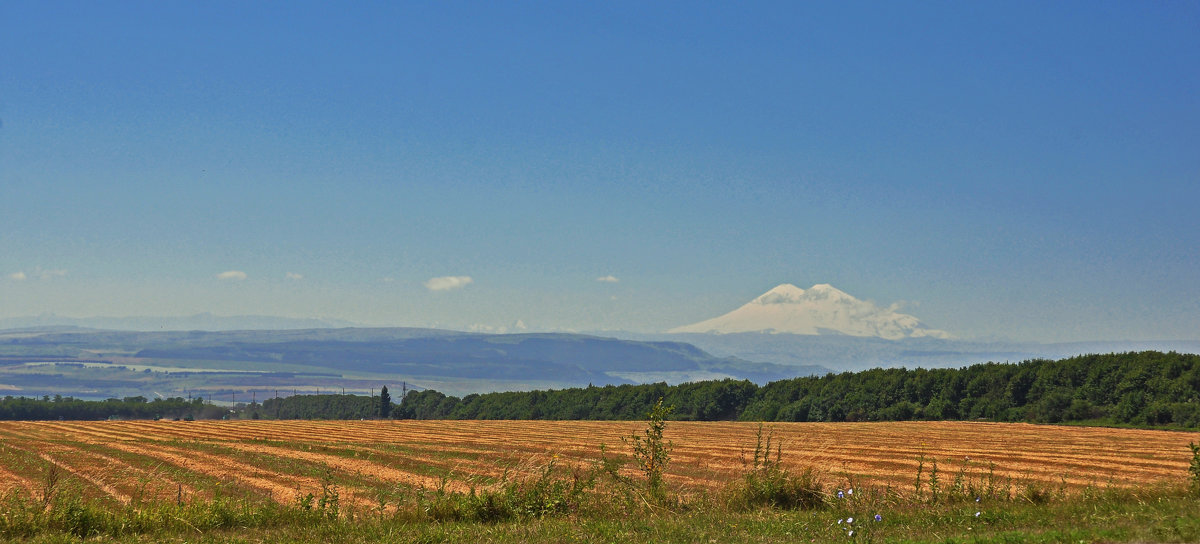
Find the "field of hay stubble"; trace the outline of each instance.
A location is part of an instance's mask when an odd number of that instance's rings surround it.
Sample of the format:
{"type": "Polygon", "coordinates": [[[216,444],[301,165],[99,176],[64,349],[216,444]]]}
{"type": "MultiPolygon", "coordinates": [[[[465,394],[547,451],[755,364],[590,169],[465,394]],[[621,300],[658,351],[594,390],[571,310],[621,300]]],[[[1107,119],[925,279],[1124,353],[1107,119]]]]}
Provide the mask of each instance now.
{"type": "MultiPolygon", "coordinates": [[[[0,494],[23,490],[35,496],[45,487],[46,472],[71,480],[82,496],[125,504],[138,501],[203,499],[218,496],[257,497],[290,505],[330,484],[339,486],[342,504],[367,508],[397,490],[418,488],[463,491],[535,472],[551,460],[562,466],[594,464],[603,443],[613,455],[628,454],[621,440],[644,427],[644,422],[530,421],[129,421],[125,422],[0,422],[0,494]]],[[[947,483],[957,475],[978,481],[988,477],[998,485],[1040,485],[1070,491],[1094,487],[1133,487],[1185,481],[1194,433],[1164,431],[974,422],[891,422],[883,423],[777,423],[768,427],[782,449],[782,466],[798,471],[812,466],[830,486],[869,486],[911,491],[919,470],[927,474],[936,460],[947,483]]],[[[684,493],[718,490],[746,473],[759,425],[733,422],[671,422],[665,435],[675,446],[664,481],[684,493]]]]}

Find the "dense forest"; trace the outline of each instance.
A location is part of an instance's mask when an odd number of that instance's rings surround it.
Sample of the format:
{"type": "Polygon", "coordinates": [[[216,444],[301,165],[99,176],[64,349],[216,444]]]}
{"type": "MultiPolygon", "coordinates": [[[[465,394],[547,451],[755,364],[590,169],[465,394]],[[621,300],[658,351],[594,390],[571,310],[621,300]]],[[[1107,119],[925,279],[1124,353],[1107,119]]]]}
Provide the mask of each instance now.
{"type": "Polygon", "coordinates": [[[215,405],[202,399],[160,398],[152,401],[140,396],[91,401],[62,396],[35,398],[5,396],[0,401],[0,420],[92,420],[115,419],[164,419],[183,420],[206,419],[362,419],[378,417],[391,409],[390,397],[384,387],[382,393],[384,397],[329,394],[305,395],[269,399],[261,403],[243,403],[235,406],[215,405]]]}
{"type": "Polygon", "coordinates": [[[214,419],[226,416],[229,412],[227,408],[205,404],[202,398],[190,400],[179,398],[160,398],[150,401],[143,396],[127,397],[120,399],[113,398],[101,401],[90,401],[58,396],[53,397],[31,398],[7,396],[0,400],[0,420],[98,420],[114,418],[123,419],[214,419]]]}
{"type": "Polygon", "coordinates": [[[263,402],[261,407],[251,406],[240,407],[241,411],[248,412],[251,418],[276,419],[365,419],[379,417],[381,399],[377,396],[323,394],[321,395],[302,395],[269,399],[263,402]]]}
{"type": "Polygon", "coordinates": [[[660,398],[675,408],[673,419],[690,420],[804,421],[862,421],[976,419],[1051,423],[1085,421],[1140,425],[1200,426],[1200,355],[1148,351],[1101,355],[1087,355],[1055,361],[1038,359],[1015,364],[989,363],[957,369],[880,369],[776,381],[761,387],[747,381],[708,381],[669,386],[662,384],[609,386],[549,391],[469,395],[460,399],[432,391],[410,393],[396,410],[394,417],[425,419],[638,419],[660,398]]]}
{"type": "Polygon", "coordinates": [[[1200,427],[1200,355],[1148,351],[1075,357],[1056,361],[1037,359],[1014,364],[989,363],[956,369],[879,369],[776,381],[760,387],[746,380],[703,381],[670,386],[664,383],[577,388],[559,390],[474,394],[459,398],[429,390],[409,393],[392,408],[390,398],[343,395],[306,395],[267,400],[263,403],[221,408],[204,404],[201,400],[129,398],[90,402],[68,398],[33,399],[6,397],[0,401],[0,419],[42,419],[169,418],[355,419],[387,416],[404,419],[558,419],[629,420],[642,419],[659,398],[674,408],[673,420],[818,421],[864,421],[974,419],[1052,423],[1080,421],[1117,424],[1200,427]]]}

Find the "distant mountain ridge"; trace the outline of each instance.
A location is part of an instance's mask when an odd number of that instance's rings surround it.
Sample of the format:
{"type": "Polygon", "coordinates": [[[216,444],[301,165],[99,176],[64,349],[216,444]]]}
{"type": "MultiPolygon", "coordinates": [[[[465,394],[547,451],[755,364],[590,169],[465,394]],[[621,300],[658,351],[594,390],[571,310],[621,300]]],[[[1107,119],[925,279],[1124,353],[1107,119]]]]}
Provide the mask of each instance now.
{"type": "Polygon", "coordinates": [[[667,333],[696,333],[725,334],[753,332],[810,335],[834,334],[895,340],[909,338],[925,338],[948,339],[951,335],[944,331],[929,328],[916,317],[898,312],[896,307],[882,308],[869,301],[860,300],[828,284],[817,284],[806,290],[785,282],[727,314],[700,322],[671,329],[667,333]]]}
{"type": "Polygon", "coordinates": [[[260,315],[220,316],[205,312],[187,316],[71,317],[46,314],[35,316],[0,318],[0,330],[9,329],[45,327],[77,327],[94,329],[132,331],[188,331],[192,330],[215,331],[248,330],[285,330],[354,327],[362,325],[353,322],[326,318],[294,318],[260,315]]]}
{"type": "Polygon", "coordinates": [[[672,340],[649,342],[564,333],[489,334],[414,328],[343,328],[213,331],[117,331],[55,327],[0,330],[0,390],[35,395],[82,395],[119,397],[189,389],[231,400],[258,393],[262,399],[281,390],[329,390],[336,387],[362,391],[403,382],[457,394],[516,389],[550,389],[595,385],[690,381],[731,378],[763,383],[796,376],[828,373],[829,369],[818,365],[775,365],[712,355],[689,344],[672,340]]]}

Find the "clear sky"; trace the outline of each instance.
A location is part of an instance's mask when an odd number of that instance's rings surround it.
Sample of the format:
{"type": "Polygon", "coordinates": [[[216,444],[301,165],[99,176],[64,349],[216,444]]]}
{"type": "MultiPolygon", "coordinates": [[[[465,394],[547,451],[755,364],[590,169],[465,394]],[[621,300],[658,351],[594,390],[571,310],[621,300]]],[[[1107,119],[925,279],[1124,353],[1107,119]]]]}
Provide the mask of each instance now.
{"type": "Polygon", "coordinates": [[[723,314],[780,283],[826,283],[882,305],[898,302],[930,326],[964,337],[1058,340],[1200,339],[1200,2],[322,2],[0,1],[0,318],[50,313],[72,316],[183,315],[201,312],[338,318],[378,325],[507,326],[520,319],[532,329],[659,331],[723,314]]]}

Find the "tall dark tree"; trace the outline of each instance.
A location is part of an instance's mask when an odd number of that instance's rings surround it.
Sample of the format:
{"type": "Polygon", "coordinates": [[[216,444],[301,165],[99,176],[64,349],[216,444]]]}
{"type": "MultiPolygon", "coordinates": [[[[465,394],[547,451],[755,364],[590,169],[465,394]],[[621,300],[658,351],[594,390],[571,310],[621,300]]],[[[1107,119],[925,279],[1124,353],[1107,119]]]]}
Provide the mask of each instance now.
{"type": "Polygon", "coordinates": [[[379,414],[381,418],[388,418],[390,414],[392,407],[390,395],[386,386],[383,386],[380,393],[380,405],[379,414]]]}

